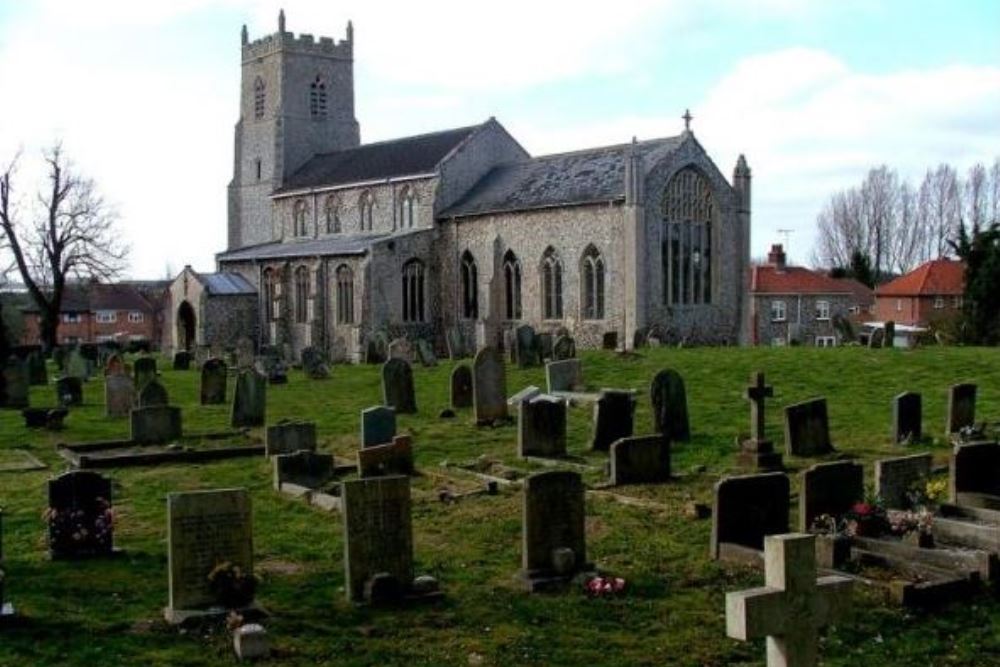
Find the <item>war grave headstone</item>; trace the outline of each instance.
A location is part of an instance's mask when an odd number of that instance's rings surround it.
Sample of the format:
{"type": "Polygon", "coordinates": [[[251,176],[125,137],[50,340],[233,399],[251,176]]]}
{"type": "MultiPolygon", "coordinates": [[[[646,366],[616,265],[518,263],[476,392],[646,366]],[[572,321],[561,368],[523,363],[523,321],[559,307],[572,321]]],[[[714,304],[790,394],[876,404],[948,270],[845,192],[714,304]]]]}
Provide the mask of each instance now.
{"type": "Polygon", "coordinates": [[[765,407],[766,399],[773,396],[773,388],[766,384],[763,372],[755,372],[750,379],[751,384],[745,388],[744,396],[750,403],[750,437],[740,442],[740,459],[742,463],[758,471],[780,470],[783,466],[782,454],[774,451],[773,442],[766,437],[765,407]]]}
{"type": "Polygon", "coordinates": [[[521,576],[526,589],[533,592],[565,584],[579,573],[591,570],[593,566],[587,560],[585,526],[585,489],[580,474],[576,472],[554,470],[533,474],[524,480],[523,498],[522,568],[521,576]]]}
{"type": "Polygon", "coordinates": [[[55,389],[57,402],[63,406],[79,406],[83,404],[83,386],[82,381],[79,377],[71,376],[66,376],[58,379],[55,384],[55,389]]]}
{"type": "Polygon", "coordinates": [[[569,336],[563,335],[558,337],[554,340],[551,357],[553,361],[561,361],[576,357],[576,348],[575,341],[569,336]]]}
{"type": "Polygon", "coordinates": [[[177,351],[173,357],[173,370],[178,371],[185,371],[190,369],[192,361],[192,354],[188,351],[177,351]]]}
{"type": "Polygon", "coordinates": [[[5,582],[7,577],[4,565],[3,528],[3,509],[0,507],[0,626],[4,621],[13,618],[16,612],[12,603],[6,601],[5,592],[5,582]]]}
{"type": "Polygon", "coordinates": [[[475,420],[478,425],[491,424],[498,421],[504,421],[508,419],[506,371],[503,359],[499,352],[493,347],[483,347],[476,353],[473,364],[473,400],[475,420]]]}
{"type": "Polygon", "coordinates": [[[521,457],[531,456],[549,458],[558,458],[566,455],[567,433],[567,407],[564,398],[548,395],[538,395],[518,403],[518,450],[521,457]]]}
{"type": "Polygon", "coordinates": [[[301,362],[302,368],[307,377],[314,380],[325,379],[329,377],[330,371],[323,354],[317,347],[309,346],[302,350],[301,357],[301,362]]]}
{"type": "Polygon", "coordinates": [[[364,447],[357,452],[357,461],[358,475],[362,478],[397,475],[410,475],[414,473],[414,469],[412,449],[412,438],[408,435],[397,435],[392,438],[391,442],[364,447]]]}
{"type": "Polygon", "coordinates": [[[461,332],[456,327],[452,326],[447,328],[445,335],[447,348],[449,359],[454,360],[465,358],[467,355],[461,332]]]}
{"type": "Polygon", "coordinates": [[[604,333],[602,336],[602,349],[614,351],[618,349],[618,331],[610,331],[604,333]]]}
{"type": "Polygon", "coordinates": [[[690,438],[690,431],[685,383],[680,374],[670,368],[658,372],[651,382],[650,395],[652,405],[653,423],[653,432],[665,434],[671,442],[688,442],[690,438]]]}
{"type": "Polygon", "coordinates": [[[165,406],[170,404],[167,389],[155,378],[148,381],[138,389],[137,396],[137,407],[165,406]]]}
{"type": "Polygon", "coordinates": [[[924,485],[931,474],[932,456],[928,453],[878,460],[874,464],[875,492],[886,508],[895,509],[911,509],[912,504],[910,499],[916,487],[924,485]]]}
{"type": "Polygon", "coordinates": [[[947,409],[946,436],[959,432],[962,428],[973,426],[975,422],[975,412],[977,392],[977,385],[970,383],[954,384],[949,388],[947,409]]]}
{"type": "Polygon", "coordinates": [[[804,534],[767,535],[764,546],[765,586],[744,591],[726,593],[726,620],[727,636],[741,642],[766,637],[767,667],[804,667],[818,664],[818,629],[844,619],[851,609],[853,581],[840,575],[816,577],[815,536],[804,534]]]}
{"type": "Polygon", "coordinates": [[[207,405],[224,404],[226,400],[228,377],[228,370],[224,361],[216,356],[206,360],[201,366],[200,399],[201,405],[207,405]]]}
{"type": "Polygon", "coordinates": [[[397,414],[412,414],[417,412],[413,380],[412,369],[409,362],[399,357],[391,357],[382,367],[382,391],[384,404],[393,408],[397,414]]]}
{"type": "Polygon", "coordinates": [[[181,408],[173,406],[159,405],[135,408],[130,411],[130,438],[133,443],[140,444],[153,444],[164,443],[179,439],[182,435],[182,421],[181,408]]]}
{"type": "Polygon", "coordinates": [[[431,345],[430,342],[422,338],[416,341],[416,356],[423,367],[435,367],[437,364],[437,358],[431,345]]]}
{"type": "Polygon", "coordinates": [[[48,505],[45,515],[48,531],[49,556],[53,559],[67,560],[110,556],[119,551],[114,548],[114,531],[115,515],[113,507],[111,480],[93,471],[71,471],[49,480],[47,485],[48,505]]]}
{"type": "Polygon", "coordinates": [[[598,451],[608,451],[612,443],[620,439],[632,436],[634,427],[634,414],[636,402],[634,395],[628,391],[603,389],[594,404],[593,413],[593,431],[591,443],[591,449],[598,451]]]}
{"type": "Polygon", "coordinates": [[[5,386],[5,400],[4,407],[15,408],[25,408],[29,406],[29,393],[30,381],[27,363],[12,355],[7,360],[3,370],[5,386]]]}
{"type": "Polygon", "coordinates": [[[130,411],[136,403],[136,397],[132,378],[124,374],[110,374],[105,376],[105,415],[110,418],[123,418],[128,416],[130,411]]]}
{"type": "Polygon", "coordinates": [[[270,457],[275,455],[293,453],[300,450],[315,451],[316,447],[316,426],[314,422],[283,420],[267,427],[265,433],[265,455],[270,457]]]}
{"type": "Polygon", "coordinates": [[[784,428],[786,454],[804,457],[821,456],[835,451],[830,441],[826,398],[818,398],[786,406],[784,410],[785,421],[784,428]]]}
{"type": "Polygon", "coordinates": [[[40,351],[31,351],[27,358],[30,386],[44,386],[48,384],[48,377],[44,353],[40,351]]]}
{"type": "Polygon", "coordinates": [[[467,408],[473,406],[473,385],[472,370],[468,365],[463,363],[456,366],[452,371],[450,378],[450,399],[451,407],[455,409],[467,408]]]}
{"type": "Polygon", "coordinates": [[[144,387],[146,383],[156,378],[157,372],[156,358],[145,356],[137,358],[133,364],[133,370],[135,385],[137,391],[144,387]]]}
{"type": "Polygon", "coordinates": [[[264,377],[252,369],[247,369],[240,372],[237,377],[232,401],[231,422],[232,427],[250,427],[261,426],[265,425],[267,383],[264,377]]]}
{"type": "Polygon", "coordinates": [[[397,359],[410,363],[413,361],[413,353],[412,346],[409,340],[405,338],[397,338],[389,342],[386,349],[388,360],[397,359]]]}
{"type": "Polygon", "coordinates": [[[384,406],[374,406],[361,411],[361,447],[365,448],[388,443],[395,437],[397,425],[396,418],[396,412],[392,407],[384,406]]]}
{"type": "Polygon", "coordinates": [[[785,473],[773,472],[760,474],[725,477],[715,484],[710,553],[713,559],[739,562],[752,565],[759,565],[765,536],[786,533],[789,529],[790,483],[785,473]]]}
{"type": "Polygon", "coordinates": [[[535,330],[530,325],[524,324],[517,327],[514,333],[515,359],[519,368],[525,368],[537,366],[541,363],[540,356],[540,347],[535,330]]]}
{"type": "Polygon", "coordinates": [[[922,395],[914,392],[903,392],[894,397],[892,403],[892,431],[891,435],[893,443],[916,443],[922,439],[922,395]]]}
{"type": "Polygon", "coordinates": [[[193,618],[226,614],[230,610],[238,610],[246,617],[253,608],[255,593],[251,501],[246,489],[221,489],[167,494],[168,553],[168,574],[169,596],[164,618],[171,624],[181,624],[193,618]]]}
{"type": "Polygon", "coordinates": [[[104,368],[104,373],[105,377],[117,375],[123,375],[126,373],[124,359],[118,354],[111,354],[106,361],[104,368]]]}
{"type": "Polygon", "coordinates": [[[623,438],[612,444],[610,450],[610,483],[614,486],[630,484],[660,483],[669,481],[671,476],[671,466],[670,443],[666,437],[660,434],[623,438]]]}

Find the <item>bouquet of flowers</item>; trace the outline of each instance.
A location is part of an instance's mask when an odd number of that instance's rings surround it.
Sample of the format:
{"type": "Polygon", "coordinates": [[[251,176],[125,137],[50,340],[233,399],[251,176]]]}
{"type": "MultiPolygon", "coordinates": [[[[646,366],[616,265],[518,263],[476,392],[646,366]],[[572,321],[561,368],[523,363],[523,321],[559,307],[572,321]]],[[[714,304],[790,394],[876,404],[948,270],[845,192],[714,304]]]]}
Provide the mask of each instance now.
{"type": "Polygon", "coordinates": [[[585,582],[585,591],[589,597],[611,597],[619,594],[624,591],[626,583],[624,579],[619,577],[603,576],[596,576],[589,579],[585,582]]]}
{"type": "Polygon", "coordinates": [[[113,531],[115,520],[115,513],[111,505],[106,499],[98,497],[91,512],[81,508],[58,509],[50,507],[45,510],[43,517],[49,528],[49,547],[54,553],[98,553],[111,550],[113,545],[113,531]]]}

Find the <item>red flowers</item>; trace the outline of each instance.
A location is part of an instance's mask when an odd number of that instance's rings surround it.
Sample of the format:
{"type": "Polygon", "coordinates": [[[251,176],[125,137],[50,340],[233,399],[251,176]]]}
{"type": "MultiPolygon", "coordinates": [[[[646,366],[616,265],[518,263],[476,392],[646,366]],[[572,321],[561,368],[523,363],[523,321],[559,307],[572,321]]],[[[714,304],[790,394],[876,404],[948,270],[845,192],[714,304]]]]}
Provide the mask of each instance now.
{"type": "Polygon", "coordinates": [[[875,511],[875,507],[869,503],[863,502],[858,502],[853,505],[851,509],[852,513],[860,517],[872,515],[875,511]]]}
{"type": "Polygon", "coordinates": [[[620,593],[624,590],[626,583],[624,579],[619,577],[610,577],[596,576],[586,581],[585,590],[589,597],[609,597],[620,593]]]}

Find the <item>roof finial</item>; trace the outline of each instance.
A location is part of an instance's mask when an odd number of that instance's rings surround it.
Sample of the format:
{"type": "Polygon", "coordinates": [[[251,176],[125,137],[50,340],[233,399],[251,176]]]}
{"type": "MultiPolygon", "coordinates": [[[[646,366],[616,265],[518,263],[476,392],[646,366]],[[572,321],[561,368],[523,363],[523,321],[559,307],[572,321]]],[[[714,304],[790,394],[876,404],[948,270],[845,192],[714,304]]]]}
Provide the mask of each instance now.
{"type": "Polygon", "coordinates": [[[278,29],[279,33],[284,33],[286,30],[286,23],[285,14],[283,8],[279,10],[278,23],[278,29]]]}
{"type": "Polygon", "coordinates": [[[690,109],[686,109],[685,113],[682,117],[685,123],[685,131],[690,133],[690,124],[693,117],[690,113],[690,109]]]}
{"type": "Polygon", "coordinates": [[[353,42],[353,24],[351,20],[349,20],[347,26],[346,34],[348,42],[353,42]]]}
{"type": "Polygon", "coordinates": [[[244,46],[248,43],[248,32],[246,24],[243,24],[241,32],[241,41],[244,46]]]}

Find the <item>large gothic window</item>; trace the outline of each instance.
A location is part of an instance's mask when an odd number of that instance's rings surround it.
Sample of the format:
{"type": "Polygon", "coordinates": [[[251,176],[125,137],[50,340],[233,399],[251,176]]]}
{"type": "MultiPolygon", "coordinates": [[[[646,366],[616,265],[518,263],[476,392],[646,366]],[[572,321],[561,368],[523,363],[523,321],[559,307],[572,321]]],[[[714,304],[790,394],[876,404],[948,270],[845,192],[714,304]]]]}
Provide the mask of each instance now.
{"type": "Polygon", "coordinates": [[[709,304],[712,300],[712,229],[717,213],[709,180],[694,168],[687,167],[678,172],[671,180],[663,194],[662,209],[663,235],[662,255],[664,303],[668,305],[709,304]]]}
{"type": "Polygon", "coordinates": [[[313,118],[320,118],[327,116],[327,95],[325,82],[321,76],[317,75],[315,79],[310,86],[310,113],[313,118]]]}
{"type": "Polygon", "coordinates": [[[361,196],[359,200],[359,227],[360,231],[371,231],[373,228],[373,219],[374,197],[370,191],[366,191],[361,196]]]}
{"type": "Polygon", "coordinates": [[[402,278],[403,316],[403,322],[424,322],[424,266],[419,260],[413,259],[404,264],[402,278]]]}
{"type": "Polygon", "coordinates": [[[340,217],[340,203],[337,195],[331,195],[326,198],[324,208],[325,223],[326,233],[330,234],[335,233],[339,233],[342,231],[340,217]]]}
{"type": "Polygon", "coordinates": [[[263,118],[265,110],[265,85],[263,81],[260,77],[257,77],[254,84],[254,115],[255,119],[259,120],[263,118]]]}
{"type": "Polygon", "coordinates": [[[507,320],[519,320],[522,316],[521,284],[522,280],[521,267],[520,263],[513,251],[508,250],[503,257],[503,263],[505,294],[505,312],[507,320]]]}
{"type": "Polygon", "coordinates": [[[467,249],[462,255],[461,262],[462,308],[463,317],[467,319],[474,319],[478,317],[478,284],[477,267],[474,258],[467,249]]]}
{"type": "Polygon", "coordinates": [[[598,250],[593,245],[589,245],[581,257],[581,272],[583,303],[583,310],[582,315],[583,319],[603,319],[605,315],[605,271],[604,262],[598,250]]]}
{"type": "Polygon", "coordinates": [[[308,319],[309,278],[309,270],[306,266],[301,266],[296,269],[294,276],[294,299],[295,321],[298,323],[306,323],[308,319]]]}
{"type": "Polygon", "coordinates": [[[276,321],[279,313],[278,308],[278,277],[275,270],[268,268],[263,271],[262,278],[264,304],[263,304],[266,321],[271,322],[276,321]]]}
{"type": "Polygon", "coordinates": [[[543,319],[563,319],[563,304],[562,281],[563,267],[558,254],[550,245],[543,254],[541,266],[541,289],[543,312],[543,319]]]}
{"type": "Polygon", "coordinates": [[[399,198],[399,229],[408,229],[414,227],[414,213],[415,197],[413,191],[410,187],[405,187],[401,192],[399,198]]]}
{"type": "Polygon", "coordinates": [[[340,324],[354,324],[354,283],[352,270],[346,265],[341,265],[336,271],[336,295],[337,301],[336,305],[337,321],[340,324]]]}
{"type": "Polygon", "coordinates": [[[294,205],[293,210],[293,234],[297,237],[307,236],[307,219],[308,207],[305,200],[297,200],[294,205]]]}

